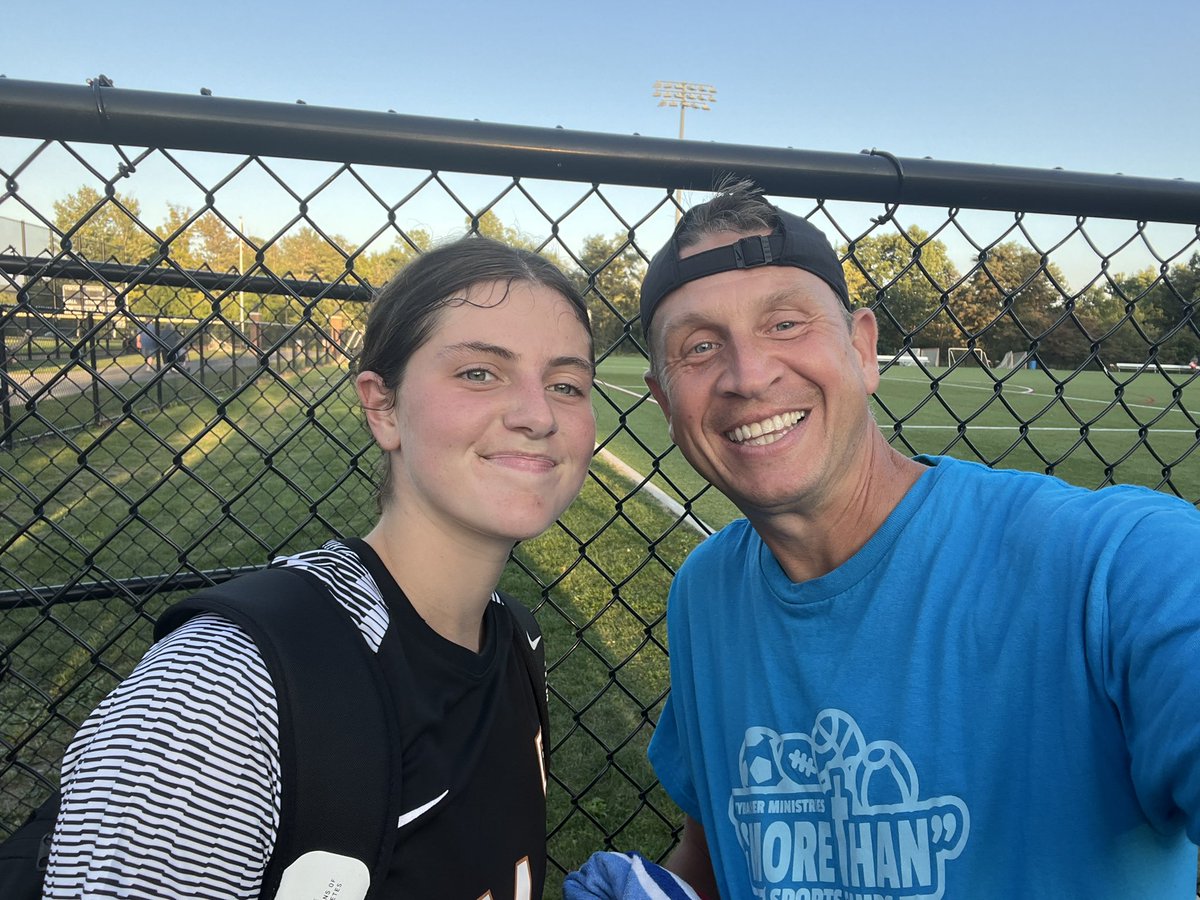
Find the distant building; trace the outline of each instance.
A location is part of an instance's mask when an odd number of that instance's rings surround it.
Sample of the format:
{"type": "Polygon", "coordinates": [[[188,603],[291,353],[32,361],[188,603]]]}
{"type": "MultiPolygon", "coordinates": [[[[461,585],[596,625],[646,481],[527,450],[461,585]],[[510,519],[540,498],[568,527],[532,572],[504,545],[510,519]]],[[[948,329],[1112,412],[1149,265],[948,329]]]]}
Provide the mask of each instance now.
{"type": "Polygon", "coordinates": [[[92,282],[58,282],[61,287],[61,310],[70,313],[105,313],[116,309],[116,294],[104,284],[92,282]]]}

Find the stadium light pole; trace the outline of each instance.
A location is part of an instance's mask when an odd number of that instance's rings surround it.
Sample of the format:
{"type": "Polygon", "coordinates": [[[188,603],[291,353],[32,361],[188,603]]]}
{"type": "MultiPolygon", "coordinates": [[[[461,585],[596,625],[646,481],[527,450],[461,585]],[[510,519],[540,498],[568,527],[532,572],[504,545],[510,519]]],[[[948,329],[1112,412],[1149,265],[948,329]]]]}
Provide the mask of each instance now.
{"type": "MultiPolygon", "coordinates": [[[[685,132],[685,117],[686,109],[711,110],[711,104],[716,103],[716,88],[709,84],[695,83],[680,81],[660,81],[654,83],[653,96],[659,98],[659,107],[679,107],[679,138],[683,140],[685,132]]],[[[680,212],[677,205],[675,215],[676,222],[680,221],[680,212]]]]}

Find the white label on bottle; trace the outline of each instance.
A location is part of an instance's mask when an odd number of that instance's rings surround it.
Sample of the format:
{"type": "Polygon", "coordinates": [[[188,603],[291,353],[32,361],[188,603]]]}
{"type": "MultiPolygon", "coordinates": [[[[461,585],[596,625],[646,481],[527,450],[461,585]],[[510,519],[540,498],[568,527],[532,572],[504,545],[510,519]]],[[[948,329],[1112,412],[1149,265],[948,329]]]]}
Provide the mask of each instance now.
{"type": "Polygon", "coordinates": [[[310,851],[297,859],[284,871],[275,900],[364,900],[370,885],[370,871],[364,863],[354,858],[325,851],[310,851]]]}

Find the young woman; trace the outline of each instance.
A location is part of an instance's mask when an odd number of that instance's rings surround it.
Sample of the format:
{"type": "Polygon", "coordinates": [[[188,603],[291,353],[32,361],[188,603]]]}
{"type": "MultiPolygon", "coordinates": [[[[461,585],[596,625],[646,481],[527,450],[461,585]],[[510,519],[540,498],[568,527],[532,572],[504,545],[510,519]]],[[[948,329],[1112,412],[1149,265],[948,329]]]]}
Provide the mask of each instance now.
{"type": "MultiPolygon", "coordinates": [[[[595,426],[590,399],[595,360],[585,304],[565,276],[542,257],[481,238],[467,238],[428,252],[400,272],[381,292],[368,319],[356,385],[368,425],[385,458],[378,524],[362,539],[340,540],[273,564],[301,567],[322,582],[358,624],[365,642],[379,654],[392,694],[404,698],[400,727],[404,809],[388,878],[378,897],[516,900],[541,897],[545,871],[545,785],[536,697],[514,641],[518,636],[535,646],[541,635],[522,634],[496,588],[513,544],[546,530],[579,492],[593,451],[595,426]]],[[[275,693],[260,653],[248,635],[227,619],[208,613],[193,619],[158,643],[81,728],[64,760],[63,799],[46,882],[46,897],[258,897],[279,824],[280,754],[275,693]]]]}

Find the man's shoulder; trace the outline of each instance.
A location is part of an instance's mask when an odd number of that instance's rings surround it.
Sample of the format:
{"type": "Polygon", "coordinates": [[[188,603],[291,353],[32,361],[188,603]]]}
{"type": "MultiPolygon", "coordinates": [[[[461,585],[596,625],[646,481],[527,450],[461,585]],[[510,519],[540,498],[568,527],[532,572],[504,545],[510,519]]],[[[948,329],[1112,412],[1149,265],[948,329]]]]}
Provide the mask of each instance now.
{"type": "Polygon", "coordinates": [[[1124,529],[1139,521],[1160,516],[1179,521],[1194,521],[1200,527],[1200,512],[1191,504],[1173,495],[1142,486],[1126,484],[1090,487],[1069,483],[1057,475],[1002,467],[991,468],[981,463],[944,457],[927,457],[940,469],[943,497],[953,497],[956,504],[978,506],[984,514],[995,517],[1002,509],[1027,522],[1036,517],[1043,525],[1058,521],[1068,529],[1073,522],[1090,529],[1100,528],[1107,519],[1124,529]]]}

